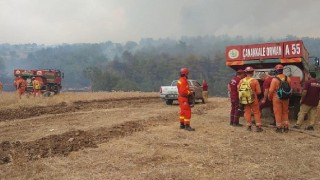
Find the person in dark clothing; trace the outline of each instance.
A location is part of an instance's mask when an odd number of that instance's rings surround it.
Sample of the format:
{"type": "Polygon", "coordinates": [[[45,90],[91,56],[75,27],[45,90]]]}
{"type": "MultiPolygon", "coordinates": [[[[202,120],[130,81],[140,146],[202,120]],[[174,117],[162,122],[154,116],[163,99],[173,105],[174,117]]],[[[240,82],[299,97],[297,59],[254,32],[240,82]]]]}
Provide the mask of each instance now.
{"type": "Polygon", "coordinates": [[[208,102],[208,85],[207,81],[203,80],[202,86],[203,90],[203,91],[202,95],[203,94],[204,103],[208,102]]]}
{"type": "Polygon", "coordinates": [[[237,71],[236,76],[232,78],[228,84],[228,92],[230,96],[231,104],[230,121],[230,125],[238,126],[242,126],[243,125],[239,123],[240,114],[239,109],[239,98],[238,91],[237,87],[241,79],[243,79],[245,76],[245,72],[241,69],[237,71]]]}
{"type": "Polygon", "coordinates": [[[314,78],[316,78],[316,74],[314,72],[310,72],[310,79],[307,81],[305,83],[301,99],[301,102],[300,111],[298,115],[298,119],[295,125],[294,124],[294,128],[299,129],[301,126],[304,120],[306,114],[308,114],[308,122],[309,124],[306,128],[306,130],[314,130],[314,127],[315,121],[317,117],[317,107],[319,103],[320,93],[320,83],[319,81],[314,78]]]}

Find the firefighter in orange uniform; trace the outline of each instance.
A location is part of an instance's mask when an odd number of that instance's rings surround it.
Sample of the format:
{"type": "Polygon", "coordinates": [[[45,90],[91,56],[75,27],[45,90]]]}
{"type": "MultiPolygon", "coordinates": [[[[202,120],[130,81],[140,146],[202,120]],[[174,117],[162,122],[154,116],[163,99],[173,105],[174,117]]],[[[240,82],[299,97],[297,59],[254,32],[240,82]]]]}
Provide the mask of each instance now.
{"type": "Polygon", "coordinates": [[[179,94],[178,98],[180,109],[180,117],[179,115],[180,123],[180,128],[189,131],[194,131],[195,129],[190,126],[191,113],[191,109],[188,101],[188,97],[193,95],[193,93],[190,89],[188,83],[188,78],[189,70],[186,68],[182,68],[180,71],[180,78],[177,83],[178,94],[179,94]]]}
{"type": "Polygon", "coordinates": [[[254,71],[255,70],[251,67],[249,66],[245,68],[246,77],[240,80],[238,87],[238,90],[243,80],[246,79],[246,81],[250,81],[250,86],[253,92],[254,96],[254,101],[253,103],[244,105],[244,117],[246,121],[247,126],[247,130],[251,131],[251,114],[253,111],[255,123],[257,132],[262,132],[263,130],[261,127],[261,112],[260,112],[258,96],[261,92],[261,89],[258,80],[252,78],[254,71]],[[251,82],[250,80],[251,78],[251,82]]]}
{"type": "MultiPolygon", "coordinates": [[[[288,132],[289,130],[289,121],[288,114],[289,110],[288,109],[289,103],[289,99],[284,100],[280,100],[277,96],[276,92],[279,88],[280,84],[280,82],[277,78],[273,78],[271,82],[271,83],[268,95],[268,99],[273,102],[273,108],[275,116],[276,122],[276,132],[278,133],[282,133],[282,127],[284,132],[288,132]]],[[[277,77],[284,81],[286,77],[283,73],[283,65],[279,64],[275,66],[276,76],[277,77]]],[[[287,77],[287,80],[290,86],[291,81],[289,77],[287,77]]]]}
{"type": "Polygon", "coordinates": [[[21,96],[25,93],[27,85],[27,83],[25,79],[24,79],[20,76],[17,77],[19,78],[16,78],[14,82],[15,82],[15,87],[16,87],[19,98],[21,99],[21,96]]]}
{"type": "Polygon", "coordinates": [[[42,96],[41,88],[42,86],[42,81],[39,80],[39,78],[32,77],[33,92],[33,95],[34,97],[38,95],[38,96],[42,96]]]}

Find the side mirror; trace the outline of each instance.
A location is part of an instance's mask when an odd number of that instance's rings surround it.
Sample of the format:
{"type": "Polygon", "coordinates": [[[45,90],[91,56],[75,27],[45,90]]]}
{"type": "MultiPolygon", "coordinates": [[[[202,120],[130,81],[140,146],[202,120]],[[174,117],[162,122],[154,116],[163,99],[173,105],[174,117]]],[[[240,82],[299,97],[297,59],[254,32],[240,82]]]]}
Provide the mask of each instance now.
{"type": "Polygon", "coordinates": [[[319,66],[320,62],[319,58],[317,57],[316,56],[315,61],[317,66],[319,66]]]}
{"type": "Polygon", "coordinates": [[[64,77],[64,73],[62,71],[62,80],[64,77]]]}

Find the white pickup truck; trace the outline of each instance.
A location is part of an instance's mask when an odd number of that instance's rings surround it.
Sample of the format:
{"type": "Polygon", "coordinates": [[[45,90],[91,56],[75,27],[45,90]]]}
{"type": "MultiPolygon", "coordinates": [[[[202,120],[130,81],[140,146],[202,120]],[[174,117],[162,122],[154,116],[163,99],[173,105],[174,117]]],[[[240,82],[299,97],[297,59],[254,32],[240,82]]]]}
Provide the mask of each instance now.
{"type": "MultiPolygon", "coordinates": [[[[165,101],[167,105],[172,105],[174,100],[178,100],[178,94],[177,85],[176,85],[178,80],[174,80],[171,84],[170,86],[161,86],[160,89],[160,99],[161,97],[165,101]]],[[[203,92],[203,89],[200,83],[194,80],[188,80],[189,86],[192,91],[193,91],[194,95],[194,101],[198,100],[201,100],[203,104],[204,102],[205,104],[204,100],[202,92],[203,92]]],[[[196,102],[193,102],[193,103],[194,104],[196,102]]]]}

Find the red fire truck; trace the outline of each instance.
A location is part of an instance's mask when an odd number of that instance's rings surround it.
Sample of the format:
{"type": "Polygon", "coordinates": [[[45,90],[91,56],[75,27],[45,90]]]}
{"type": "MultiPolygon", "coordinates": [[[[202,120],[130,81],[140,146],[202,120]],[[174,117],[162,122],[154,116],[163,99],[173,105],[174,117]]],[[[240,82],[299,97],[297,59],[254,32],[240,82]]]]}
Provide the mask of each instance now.
{"type": "Polygon", "coordinates": [[[226,65],[230,67],[235,70],[242,69],[248,66],[252,66],[256,70],[254,76],[255,78],[259,79],[261,73],[268,73],[278,64],[282,64],[284,67],[284,73],[291,78],[291,86],[293,90],[293,94],[290,100],[289,106],[293,116],[292,118],[296,118],[300,108],[300,102],[303,82],[307,79],[309,71],[309,54],[302,41],[300,39],[295,41],[291,41],[259,44],[241,45],[230,46],[226,47],[226,65]]]}
{"type": "Polygon", "coordinates": [[[27,81],[27,92],[31,92],[33,91],[32,82],[32,77],[41,78],[41,79],[43,83],[41,89],[43,93],[45,96],[49,96],[51,94],[58,94],[60,91],[62,87],[62,80],[64,77],[63,73],[59,70],[53,69],[47,69],[31,70],[19,69],[15,69],[14,72],[14,76],[18,77],[19,75],[27,81]]]}

